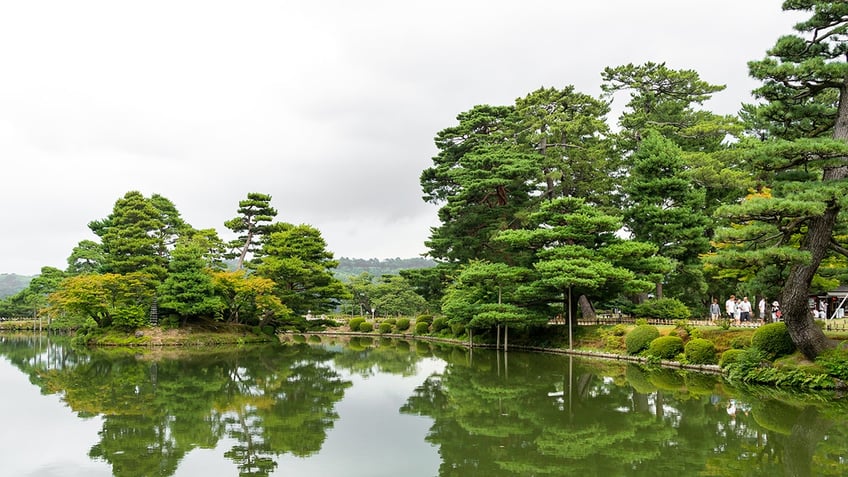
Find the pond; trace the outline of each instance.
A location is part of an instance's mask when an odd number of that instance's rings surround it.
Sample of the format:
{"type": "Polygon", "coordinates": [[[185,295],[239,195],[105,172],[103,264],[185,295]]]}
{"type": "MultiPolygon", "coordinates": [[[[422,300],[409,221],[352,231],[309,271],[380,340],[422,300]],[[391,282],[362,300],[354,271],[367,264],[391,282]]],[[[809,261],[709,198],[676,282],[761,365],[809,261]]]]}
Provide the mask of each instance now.
{"type": "Polygon", "coordinates": [[[734,388],[717,376],[550,354],[473,350],[447,345],[374,338],[300,338],[297,343],[180,350],[79,350],[60,337],[0,335],[0,455],[3,475],[18,476],[458,476],[814,476],[845,475],[848,456],[848,416],[845,399],[829,394],[800,394],[766,388],[734,388]]]}

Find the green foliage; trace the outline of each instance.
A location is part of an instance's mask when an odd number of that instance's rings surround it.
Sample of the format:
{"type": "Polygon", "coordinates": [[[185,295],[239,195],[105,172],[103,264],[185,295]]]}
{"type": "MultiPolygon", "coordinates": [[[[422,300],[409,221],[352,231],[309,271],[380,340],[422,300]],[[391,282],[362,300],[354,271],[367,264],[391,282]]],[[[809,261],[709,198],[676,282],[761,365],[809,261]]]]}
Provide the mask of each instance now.
{"type": "Polygon", "coordinates": [[[369,333],[373,331],[374,327],[373,323],[365,321],[365,322],[360,323],[357,330],[364,333],[369,333]]]}
{"type": "Polygon", "coordinates": [[[816,363],[828,372],[829,375],[844,381],[848,381],[848,350],[841,348],[829,350],[819,355],[816,359],[816,363]]]}
{"type": "Polygon", "coordinates": [[[393,325],[390,323],[384,321],[379,324],[378,330],[380,334],[390,333],[393,329],[393,325]]]}
{"type": "Polygon", "coordinates": [[[268,225],[277,214],[277,210],[270,206],[271,196],[266,194],[252,192],[247,194],[247,199],[239,201],[238,216],[225,222],[225,226],[232,231],[239,234],[238,238],[230,242],[229,247],[234,250],[227,258],[237,258],[236,269],[242,269],[249,253],[255,252],[261,238],[268,234],[268,225]]]}
{"type": "Polygon", "coordinates": [[[213,315],[216,310],[221,308],[222,304],[214,294],[213,278],[206,272],[203,257],[203,249],[197,244],[189,242],[180,242],[173,251],[168,276],[158,289],[159,307],[165,310],[173,310],[184,318],[213,315]]]}
{"type": "Polygon", "coordinates": [[[701,338],[695,338],[686,343],[684,350],[686,359],[689,363],[696,364],[715,364],[717,357],[715,345],[712,341],[701,338]]]}
{"type": "Polygon", "coordinates": [[[691,312],[688,307],[679,300],[674,298],[663,298],[659,299],[649,300],[637,306],[634,311],[635,315],[641,317],[648,317],[660,319],[681,320],[687,319],[691,316],[691,312]]]}
{"type": "Polygon", "coordinates": [[[418,335],[428,334],[430,328],[430,324],[425,321],[418,321],[415,325],[415,334],[418,335]]]}
{"type": "Polygon", "coordinates": [[[647,356],[654,356],[663,359],[674,359],[676,356],[684,351],[683,340],[677,336],[663,336],[655,339],[650,342],[647,352],[647,356]]]}
{"type": "Polygon", "coordinates": [[[451,333],[456,337],[462,336],[465,332],[466,328],[463,324],[455,323],[451,323],[450,327],[451,329],[451,333]]]}
{"type": "Polygon", "coordinates": [[[358,331],[361,324],[365,322],[365,318],[361,317],[356,317],[351,319],[350,319],[348,323],[350,331],[358,331]]]}
{"type": "Polygon", "coordinates": [[[795,346],[790,336],[787,328],[785,322],[778,322],[776,323],[770,323],[759,327],[754,333],[751,340],[751,346],[760,350],[765,353],[768,358],[773,360],[778,357],[790,354],[795,351],[795,346]]]}
{"type": "Polygon", "coordinates": [[[387,323],[393,326],[397,323],[397,319],[395,318],[390,318],[392,317],[382,320],[383,323],[387,323]]]}
{"type": "Polygon", "coordinates": [[[445,317],[440,317],[433,320],[432,326],[432,332],[437,333],[444,329],[449,327],[448,319],[445,317]]]}
{"type": "Polygon", "coordinates": [[[719,361],[719,366],[724,369],[733,364],[739,361],[741,357],[745,354],[745,350],[741,349],[729,349],[723,352],[719,361]]]}
{"type": "Polygon", "coordinates": [[[625,344],[628,354],[635,355],[649,348],[652,341],[660,336],[660,333],[657,327],[650,325],[638,325],[625,336],[625,344]]]}
{"type": "Polygon", "coordinates": [[[751,344],[751,336],[738,336],[731,339],[730,344],[731,349],[743,349],[748,348],[751,344]]]}
{"type": "Polygon", "coordinates": [[[112,312],[112,326],[125,330],[133,330],[148,324],[148,316],[146,307],[138,305],[130,305],[117,308],[112,312]]]}
{"type": "Polygon", "coordinates": [[[432,324],[433,320],[434,319],[432,315],[424,314],[425,315],[420,315],[416,317],[416,325],[419,323],[423,323],[432,324]]]}
{"type": "Polygon", "coordinates": [[[396,327],[398,331],[405,331],[409,329],[410,325],[410,320],[407,318],[399,318],[396,323],[396,327]]]}

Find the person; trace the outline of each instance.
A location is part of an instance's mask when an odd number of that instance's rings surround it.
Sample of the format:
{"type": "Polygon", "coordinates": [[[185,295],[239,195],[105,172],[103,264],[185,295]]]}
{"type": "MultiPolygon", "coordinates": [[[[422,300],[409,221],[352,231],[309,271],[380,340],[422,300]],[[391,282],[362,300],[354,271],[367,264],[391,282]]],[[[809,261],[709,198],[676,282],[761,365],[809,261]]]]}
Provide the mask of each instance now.
{"type": "Polygon", "coordinates": [[[731,294],[727,301],[725,303],[725,310],[730,320],[735,320],[736,304],[736,299],[735,295],[731,294]]]}
{"type": "Polygon", "coordinates": [[[717,298],[713,298],[712,302],[710,306],[710,317],[712,323],[715,323],[720,317],[720,307],[718,303],[717,298]]]}
{"type": "Polygon", "coordinates": [[[765,323],[766,321],[766,304],[767,302],[765,297],[761,297],[761,299],[758,303],[758,309],[760,322],[765,323]]]}
{"type": "Polygon", "coordinates": [[[751,307],[751,303],[746,295],[739,304],[740,321],[745,322],[750,321],[751,307]]]}
{"type": "Polygon", "coordinates": [[[772,302],[772,311],[774,319],[775,322],[780,321],[781,321],[782,314],[780,308],[779,302],[776,300],[772,302]]]}
{"type": "Polygon", "coordinates": [[[737,324],[741,324],[741,300],[738,298],[735,299],[734,312],[734,317],[737,324]]]}

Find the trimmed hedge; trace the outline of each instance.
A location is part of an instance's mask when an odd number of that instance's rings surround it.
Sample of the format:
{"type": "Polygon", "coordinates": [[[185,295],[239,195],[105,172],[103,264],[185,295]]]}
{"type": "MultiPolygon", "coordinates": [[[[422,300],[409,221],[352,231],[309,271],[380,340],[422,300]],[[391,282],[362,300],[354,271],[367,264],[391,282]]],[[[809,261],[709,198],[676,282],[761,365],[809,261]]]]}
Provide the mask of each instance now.
{"type": "Polygon", "coordinates": [[[373,323],[369,322],[364,322],[359,325],[358,330],[359,332],[368,333],[372,331],[373,331],[374,327],[373,323]]]}
{"type": "Polygon", "coordinates": [[[663,298],[661,299],[649,300],[635,307],[634,312],[634,316],[641,317],[674,320],[684,320],[690,318],[691,312],[687,306],[679,300],[674,298],[663,298]]]}
{"type": "Polygon", "coordinates": [[[723,369],[730,365],[737,362],[746,352],[746,350],[740,349],[727,349],[721,356],[719,362],[719,366],[723,369]]]}
{"type": "Polygon", "coordinates": [[[348,323],[350,331],[354,332],[359,330],[359,326],[363,323],[365,322],[365,318],[361,317],[358,317],[350,319],[348,323]]]}
{"type": "Polygon", "coordinates": [[[447,318],[443,317],[439,317],[434,320],[432,324],[432,328],[433,332],[439,332],[444,329],[449,327],[448,321],[447,318]]]}
{"type": "Polygon", "coordinates": [[[381,334],[389,333],[391,332],[393,328],[393,324],[387,322],[383,322],[379,324],[379,328],[378,329],[381,334]]]}
{"type": "Polygon", "coordinates": [[[791,339],[787,328],[784,322],[778,322],[776,323],[770,323],[759,327],[754,333],[751,340],[751,346],[764,352],[772,360],[778,357],[790,354],[794,352],[795,346],[791,339]]]}
{"type": "Polygon", "coordinates": [[[415,334],[426,334],[429,332],[430,324],[426,322],[417,322],[415,326],[415,334]]]}
{"type": "Polygon", "coordinates": [[[423,315],[419,315],[416,319],[416,324],[419,323],[426,322],[428,325],[433,323],[433,315],[424,314],[423,315]]]}
{"type": "Polygon", "coordinates": [[[649,347],[651,342],[660,336],[658,328],[652,325],[638,325],[625,336],[625,344],[627,352],[632,355],[637,354],[649,347]]]}
{"type": "Polygon", "coordinates": [[[685,355],[688,362],[694,364],[715,364],[717,359],[716,348],[714,343],[709,340],[701,338],[695,338],[686,343],[684,350],[685,355]]]}
{"type": "Polygon", "coordinates": [[[652,340],[648,348],[647,354],[650,356],[654,356],[663,359],[673,359],[685,350],[684,349],[683,340],[678,336],[663,336],[652,340]]]}
{"type": "Polygon", "coordinates": [[[396,323],[395,325],[398,331],[405,331],[409,329],[410,325],[410,320],[407,318],[399,318],[396,323]]]}

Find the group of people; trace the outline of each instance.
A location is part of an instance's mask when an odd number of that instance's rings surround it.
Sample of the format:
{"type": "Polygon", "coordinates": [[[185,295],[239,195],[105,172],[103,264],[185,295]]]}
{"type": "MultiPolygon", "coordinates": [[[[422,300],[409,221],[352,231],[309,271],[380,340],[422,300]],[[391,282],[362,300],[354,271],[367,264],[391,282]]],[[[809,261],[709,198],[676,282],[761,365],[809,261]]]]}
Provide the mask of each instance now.
{"type": "MultiPolygon", "coordinates": [[[[733,320],[737,325],[754,320],[752,304],[746,296],[741,299],[738,298],[732,293],[725,303],[725,315],[729,320],[733,320]]],[[[758,302],[757,309],[759,322],[764,323],[767,321],[767,313],[769,309],[768,301],[764,297],[758,302]]],[[[710,306],[711,321],[715,322],[722,317],[721,309],[717,298],[714,298],[710,306]]],[[[781,313],[779,304],[775,299],[770,306],[770,310],[775,321],[779,321],[781,317],[781,313]]]]}

